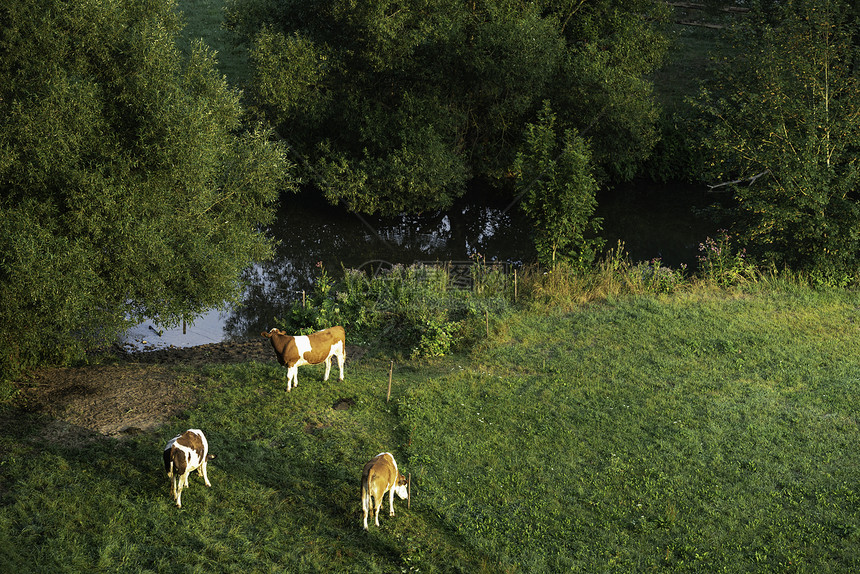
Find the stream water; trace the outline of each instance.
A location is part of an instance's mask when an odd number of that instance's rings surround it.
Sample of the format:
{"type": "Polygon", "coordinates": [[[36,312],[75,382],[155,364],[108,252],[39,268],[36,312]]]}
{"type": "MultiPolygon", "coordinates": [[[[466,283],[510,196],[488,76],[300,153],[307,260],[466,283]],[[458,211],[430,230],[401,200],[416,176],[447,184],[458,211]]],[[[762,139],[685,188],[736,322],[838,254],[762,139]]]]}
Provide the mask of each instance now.
{"type": "MultiPolygon", "coordinates": [[[[126,346],[136,349],[152,349],[170,346],[185,347],[231,340],[244,340],[270,328],[279,311],[310,287],[320,264],[334,277],[344,268],[374,268],[398,263],[464,261],[477,253],[489,261],[530,262],[536,256],[529,235],[529,225],[522,211],[513,198],[476,194],[465,197],[447,211],[389,218],[363,216],[330,206],[321,200],[304,196],[285,196],[269,232],[278,242],[273,260],[254,266],[245,273],[248,286],[244,303],[236,308],[209,311],[184,328],[165,329],[146,321],[130,330],[124,340],[126,346]]],[[[607,247],[614,247],[620,239],[634,262],[660,258],[663,264],[675,267],[683,264],[694,266],[699,244],[715,232],[715,225],[696,211],[714,201],[703,189],[689,186],[667,186],[651,184],[632,186],[600,195],[597,216],[602,217],[607,247]]]]}

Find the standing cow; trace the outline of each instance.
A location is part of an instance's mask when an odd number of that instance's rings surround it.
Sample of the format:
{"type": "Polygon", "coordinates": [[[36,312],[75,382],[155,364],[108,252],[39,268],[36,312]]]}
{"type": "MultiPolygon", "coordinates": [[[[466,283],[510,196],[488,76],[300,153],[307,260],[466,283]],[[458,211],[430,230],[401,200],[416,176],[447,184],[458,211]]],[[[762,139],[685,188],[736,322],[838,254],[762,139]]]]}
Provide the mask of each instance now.
{"type": "Polygon", "coordinates": [[[374,514],[375,526],[380,527],[378,517],[385,493],[389,491],[390,516],[394,516],[394,496],[395,492],[402,499],[406,499],[408,495],[408,483],[406,477],[399,473],[396,461],[391,453],[385,452],[379,454],[367,463],[363,469],[361,483],[361,495],[363,515],[363,529],[368,531],[368,513],[372,509],[374,514]]]}
{"type": "Polygon", "coordinates": [[[262,332],[261,336],[269,338],[276,353],[279,363],[288,369],[288,381],[287,390],[297,386],[297,374],[299,366],[319,364],[325,362],[326,367],[324,381],[328,380],[331,367],[331,357],[337,357],[339,369],[339,380],[344,381],[344,364],[346,357],[344,327],[336,326],[305,336],[291,336],[276,328],[272,328],[269,332],[262,332]]]}
{"type": "Polygon", "coordinates": [[[170,480],[170,489],[171,497],[175,500],[177,507],[181,507],[181,493],[184,487],[188,487],[188,477],[195,469],[202,476],[207,487],[211,487],[206,468],[207,461],[216,458],[208,453],[208,442],[202,431],[198,429],[190,429],[168,441],[163,453],[163,457],[165,469],[170,480]]]}

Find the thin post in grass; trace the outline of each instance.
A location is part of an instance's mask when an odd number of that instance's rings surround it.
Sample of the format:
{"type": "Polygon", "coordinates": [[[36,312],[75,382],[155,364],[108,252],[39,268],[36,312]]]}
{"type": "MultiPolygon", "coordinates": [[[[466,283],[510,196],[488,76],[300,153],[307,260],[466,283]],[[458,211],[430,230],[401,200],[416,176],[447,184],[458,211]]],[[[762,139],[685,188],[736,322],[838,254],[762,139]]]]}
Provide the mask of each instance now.
{"type": "Polygon", "coordinates": [[[391,362],[388,381],[387,402],[390,402],[390,398],[392,382],[393,372],[394,361],[392,360],[391,362]]]}
{"type": "Polygon", "coordinates": [[[514,280],[513,278],[514,286],[514,302],[516,303],[517,301],[518,289],[517,274],[517,270],[518,269],[514,268],[514,280]]]}
{"type": "Polygon", "coordinates": [[[490,335],[489,322],[489,314],[488,310],[485,310],[485,315],[486,331],[487,337],[488,339],[490,335]]]}

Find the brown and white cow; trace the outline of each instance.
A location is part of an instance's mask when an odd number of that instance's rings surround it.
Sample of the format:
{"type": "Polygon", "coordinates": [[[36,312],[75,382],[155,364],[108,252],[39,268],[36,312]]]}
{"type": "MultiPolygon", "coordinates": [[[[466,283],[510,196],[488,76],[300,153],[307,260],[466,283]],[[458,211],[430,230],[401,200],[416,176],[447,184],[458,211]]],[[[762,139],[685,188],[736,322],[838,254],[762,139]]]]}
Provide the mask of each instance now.
{"type": "Polygon", "coordinates": [[[184,487],[188,487],[188,477],[195,469],[203,477],[207,487],[211,487],[206,468],[207,461],[216,458],[208,453],[208,442],[202,431],[198,429],[190,429],[168,441],[163,453],[164,464],[166,472],[171,481],[170,488],[171,497],[175,500],[177,507],[181,507],[181,493],[184,487]]]}
{"type": "Polygon", "coordinates": [[[323,381],[328,381],[331,367],[331,357],[337,357],[339,369],[339,381],[344,379],[344,363],[346,358],[345,339],[344,327],[336,326],[305,336],[291,336],[276,328],[260,334],[264,337],[269,338],[276,353],[279,363],[288,369],[288,379],[287,390],[297,386],[297,374],[299,366],[319,364],[325,362],[326,367],[323,381]]]}
{"type": "Polygon", "coordinates": [[[397,464],[392,454],[387,451],[379,454],[366,464],[363,469],[361,483],[361,493],[363,516],[363,529],[368,531],[368,512],[372,507],[374,512],[375,526],[380,527],[378,517],[385,493],[389,491],[390,516],[394,516],[394,497],[395,491],[402,500],[408,497],[407,480],[398,470],[397,464]]]}

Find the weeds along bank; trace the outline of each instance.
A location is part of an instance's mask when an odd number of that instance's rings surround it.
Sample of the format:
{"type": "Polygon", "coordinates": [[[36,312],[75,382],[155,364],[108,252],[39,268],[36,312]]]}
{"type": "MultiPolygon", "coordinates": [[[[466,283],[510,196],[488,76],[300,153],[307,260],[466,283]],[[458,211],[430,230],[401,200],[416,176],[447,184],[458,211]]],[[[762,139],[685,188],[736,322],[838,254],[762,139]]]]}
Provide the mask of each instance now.
{"type": "Polygon", "coordinates": [[[699,296],[733,293],[765,293],[773,290],[845,287],[857,284],[857,277],[816,277],[759,269],[747,260],[744,252],[735,248],[728,233],[722,232],[715,238],[708,238],[701,244],[697,272],[692,272],[684,266],[677,269],[664,266],[659,259],[633,264],[620,242],[601,260],[586,268],[561,264],[550,270],[535,266],[519,268],[489,262],[478,256],[465,273],[453,273],[446,264],[398,266],[371,276],[357,270],[343,269],[342,278],[336,280],[321,265],[311,293],[285,310],[274,322],[288,332],[305,334],[335,325],[345,326],[351,342],[409,358],[443,356],[453,352],[466,352],[477,343],[493,337],[494,326],[510,314],[524,310],[540,314],[560,309],[574,310],[588,303],[609,301],[630,296],[647,296],[683,293],[699,296]]]}
{"type": "MultiPolygon", "coordinates": [[[[4,571],[123,571],[554,572],[564,571],[793,572],[846,572],[860,569],[860,492],[857,414],[860,385],[860,306],[853,291],[810,287],[797,279],[750,277],[741,289],[686,276],[670,290],[658,264],[605,263],[625,273],[581,278],[539,273],[518,276],[517,303],[455,293],[446,295],[426,269],[400,269],[402,280],[361,286],[366,302],[377,289],[423,305],[424,311],[408,311],[379,295],[379,315],[399,321],[379,327],[379,344],[404,343],[394,369],[391,402],[385,400],[390,353],[370,354],[346,366],[345,381],[322,383],[322,367],[304,367],[301,386],[286,394],[284,370],[273,361],[177,370],[177,381],[196,394],[196,404],[154,432],[71,445],[45,439],[46,430],[62,423],[7,404],[0,430],[0,565],[4,571]],[[359,483],[362,464],[382,450],[394,453],[401,471],[412,474],[412,508],[397,502],[397,517],[381,516],[379,529],[362,532],[359,483]],[[167,481],[159,467],[164,442],[187,428],[203,428],[216,459],[209,465],[210,490],[194,476],[179,512],[169,498],[167,481]],[[418,318],[455,311],[446,321],[464,321],[445,356],[421,356],[418,318]]],[[[331,282],[326,297],[292,310],[310,318],[351,312],[342,288],[331,282]]]]}

